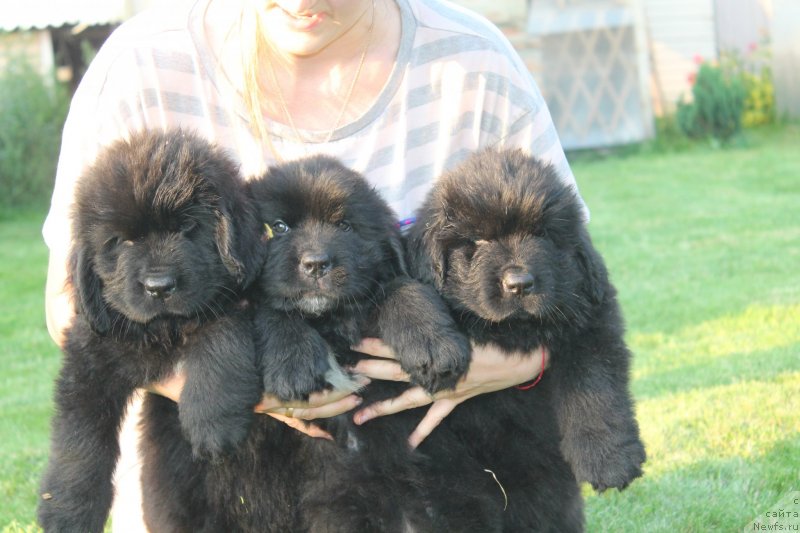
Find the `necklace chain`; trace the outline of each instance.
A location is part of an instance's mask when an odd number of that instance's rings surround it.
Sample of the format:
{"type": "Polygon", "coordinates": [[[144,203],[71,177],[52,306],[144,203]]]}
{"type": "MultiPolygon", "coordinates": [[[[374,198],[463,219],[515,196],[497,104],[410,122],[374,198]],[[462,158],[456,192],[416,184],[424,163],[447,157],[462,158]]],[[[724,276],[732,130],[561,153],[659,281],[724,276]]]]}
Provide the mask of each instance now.
{"type": "MultiPolygon", "coordinates": [[[[371,44],[375,19],[375,0],[372,0],[372,16],[368,32],[366,43],[361,55],[357,68],[345,97],[344,102],[332,127],[328,132],[324,140],[325,143],[329,142],[332,138],[335,131],[339,126],[350,103],[354,90],[363,68],[367,54],[371,44]]],[[[271,59],[268,56],[267,61],[272,83],[275,87],[281,108],[298,142],[303,143],[307,140],[300,133],[294,122],[281,88],[271,59]]]]}

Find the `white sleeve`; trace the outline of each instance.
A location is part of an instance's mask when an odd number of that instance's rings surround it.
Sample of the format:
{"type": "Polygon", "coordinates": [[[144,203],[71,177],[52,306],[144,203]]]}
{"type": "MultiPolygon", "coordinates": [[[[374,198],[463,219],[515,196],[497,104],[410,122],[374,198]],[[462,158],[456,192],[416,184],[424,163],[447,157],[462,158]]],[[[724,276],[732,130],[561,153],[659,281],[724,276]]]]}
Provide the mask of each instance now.
{"type": "Polygon", "coordinates": [[[65,254],[71,241],[71,211],[74,200],[74,190],[79,177],[94,160],[102,147],[120,138],[126,138],[133,129],[144,127],[141,118],[135,110],[139,108],[131,99],[135,99],[140,81],[132,53],[121,54],[114,49],[105,49],[100,51],[82,80],[72,100],[63,131],[62,140],[50,209],[44,224],[42,232],[45,242],[51,251],[65,254]]]}
{"type": "Polygon", "coordinates": [[[588,222],[590,218],[590,211],[580,195],[576,180],[567,159],[545,101],[533,79],[530,78],[530,93],[533,97],[534,104],[529,111],[510,124],[504,136],[495,144],[499,147],[510,148],[520,148],[531,155],[551,164],[557,171],[562,180],[573,188],[581,202],[584,221],[588,222]]]}

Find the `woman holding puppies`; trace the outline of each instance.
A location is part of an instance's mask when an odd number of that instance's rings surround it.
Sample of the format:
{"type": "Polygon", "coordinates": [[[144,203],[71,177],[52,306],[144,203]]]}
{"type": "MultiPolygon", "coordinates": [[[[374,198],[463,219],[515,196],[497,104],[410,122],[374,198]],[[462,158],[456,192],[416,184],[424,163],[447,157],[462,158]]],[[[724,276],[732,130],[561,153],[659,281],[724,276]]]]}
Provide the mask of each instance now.
{"type": "MultiPolygon", "coordinates": [[[[497,29],[464,9],[436,0],[195,0],[135,17],[115,32],[97,56],[76,93],[65,129],[52,207],[43,232],[51,253],[46,297],[48,328],[59,345],[73,314],[65,265],[71,235],[68,215],[74,182],[102,146],[135,130],[180,127],[195,130],[228,150],[240,162],[243,175],[258,175],[274,162],[320,153],[332,155],[366,176],[396,211],[401,221],[408,222],[438,175],[474,150],[488,146],[519,147],[552,163],[569,182],[574,181],[544,101],[523,64],[497,29]]],[[[535,378],[541,368],[539,357],[508,357],[495,348],[476,346],[470,371],[454,391],[444,391],[432,397],[416,386],[395,399],[356,411],[357,424],[405,409],[432,404],[425,417],[408,440],[416,447],[458,404],[474,396],[514,386],[535,378]]],[[[287,404],[266,396],[257,409],[313,436],[324,436],[308,420],[341,414],[358,406],[359,397],[342,391],[314,394],[307,404],[287,404]]],[[[372,379],[407,380],[389,349],[378,339],[368,339],[355,348],[376,358],[359,363],[355,370],[372,379]]],[[[180,374],[168,383],[153,384],[152,390],[178,401],[182,383],[180,374]]],[[[130,475],[128,492],[136,486],[137,476],[130,475]]],[[[131,531],[129,518],[125,518],[125,531],[131,531]]]]}

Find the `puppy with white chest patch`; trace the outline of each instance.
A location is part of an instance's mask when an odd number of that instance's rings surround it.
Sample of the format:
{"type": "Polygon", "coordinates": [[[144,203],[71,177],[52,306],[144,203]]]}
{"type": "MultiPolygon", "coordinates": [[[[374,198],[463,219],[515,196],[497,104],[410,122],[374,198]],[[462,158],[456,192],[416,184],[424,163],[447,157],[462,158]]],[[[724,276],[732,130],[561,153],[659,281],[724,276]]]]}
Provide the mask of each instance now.
{"type": "MultiPolygon", "coordinates": [[[[366,336],[380,336],[393,350],[413,382],[432,392],[452,387],[468,368],[471,347],[434,289],[407,276],[403,249],[392,211],[363,177],[330,157],[318,156],[276,166],[248,185],[264,228],[265,259],[254,300],[255,347],[265,391],[286,400],[307,399],[310,393],[330,388],[358,388],[346,369],[361,357],[349,348],[366,336]]],[[[487,495],[487,479],[456,438],[442,445],[437,456],[411,450],[406,441],[422,414],[411,411],[361,426],[354,425],[352,413],[314,421],[333,436],[333,441],[310,438],[267,416],[258,420],[245,444],[223,463],[208,466],[209,499],[214,518],[208,522],[235,531],[417,532],[456,531],[497,531],[500,509],[487,495]],[[446,461],[459,462],[458,476],[442,476],[439,465],[446,461]]],[[[359,392],[366,404],[395,396],[410,385],[391,382],[374,382],[359,392]]]]}
{"type": "Polygon", "coordinates": [[[257,318],[266,391],[285,399],[305,399],[310,392],[322,390],[337,374],[338,364],[329,357],[331,351],[342,356],[367,333],[379,335],[396,350],[401,365],[416,383],[431,392],[452,387],[469,365],[469,345],[452,320],[438,295],[429,287],[412,280],[407,274],[399,232],[394,226],[395,215],[361,176],[332,159],[319,156],[271,169],[266,176],[249,184],[266,229],[267,257],[261,277],[263,295],[257,318]]]}

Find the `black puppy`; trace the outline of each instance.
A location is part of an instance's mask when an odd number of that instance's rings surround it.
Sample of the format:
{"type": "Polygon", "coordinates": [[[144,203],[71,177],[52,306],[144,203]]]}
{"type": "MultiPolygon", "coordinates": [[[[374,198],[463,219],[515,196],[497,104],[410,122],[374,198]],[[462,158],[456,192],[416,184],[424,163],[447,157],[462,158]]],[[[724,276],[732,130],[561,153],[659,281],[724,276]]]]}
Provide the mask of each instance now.
{"type": "Polygon", "coordinates": [[[268,250],[260,285],[263,295],[257,310],[257,346],[263,371],[265,390],[287,400],[307,398],[309,393],[346,380],[337,367],[336,356],[344,357],[365,334],[380,335],[396,352],[401,365],[410,375],[413,381],[431,392],[454,387],[456,380],[466,371],[469,360],[469,345],[452,320],[439,296],[428,286],[412,280],[407,274],[399,231],[395,227],[395,215],[363,178],[334,159],[319,156],[271,169],[265,177],[249,183],[268,236],[268,250]]]}
{"type": "Polygon", "coordinates": [[[78,313],[67,334],[63,364],[56,386],[50,460],[42,482],[38,518],[46,532],[102,532],[112,498],[112,475],[119,451],[118,432],[128,399],[136,388],[165,377],[180,363],[187,372],[179,414],[175,404],[166,400],[162,411],[150,409],[153,418],[144,418],[145,430],[173,420],[179,432],[181,425],[199,455],[218,454],[245,438],[252,418],[252,407],[260,399],[260,384],[256,373],[249,312],[241,303],[243,288],[251,282],[261,262],[259,241],[260,225],[238,177],[238,168],[224,153],[193,134],[179,131],[167,133],[141,133],[107,147],[78,182],[73,216],[74,240],[71,252],[70,273],[78,313]],[[238,385],[229,395],[222,397],[211,394],[224,382],[238,385]]]}
{"type": "MultiPolygon", "coordinates": [[[[304,398],[335,383],[346,387],[352,378],[341,368],[358,358],[349,348],[365,335],[380,335],[395,350],[402,365],[415,382],[432,391],[452,386],[468,367],[470,348],[435,290],[407,277],[394,214],[362,177],[331,158],[318,156],[273,167],[265,176],[249,183],[265,228],[267,255],[260,281],[261,295],[255,306],[256,347],[266,391],[288,400],[304,398]]],[[[421,416],[411,412],[378,420],[363,427],[353,425],[352,413],[316,422],[333,435],[334,441],[310,438],[269,417],[259,417],[244,445],[216,464],[173,460],[188,457],[188,444],[175,444],[170,468],[187,482],[176,491],[192,497],[180,520],[150,519],[155,531],[394,532],[497,531],[500,523],[501,504],[493,496],[497,488],[456,438],[427,455],[409,450],[406,439],[421,416]],[[206,496],[198,497],[198,486],[205,487],[206,496]],[[458,475],[445,475],[449,467],[458,475]]],[[[401,393],[404,385],[376,381],[361,392],[366,403],[401,393]]]]}
{"type": "Polygon", "coordinates": [[[539,386],[526,392],[513,389],[479,397],[461,406],[445,420],[444,428],[462,436],[479,462],[496,473],[510,500],[505,517],[507,531],[570,531],[583,529],[582,502],[576,481],[588,481],[596,489],[623,488],[640,475],[645,456],[628,388],[630,354],[623,340],[623,323],[614,288],[609,280],[603,260],[593,246],[581,216],[579,200],[573,189],[563,183],[553,168],[518,151],[485,151],[475,154],[440,179],[421,208],[408,240],[413,274],[438,288],[463,331],[477,344],[493,343],[510,353],[546,347],[553,359],[539,386]]]}

